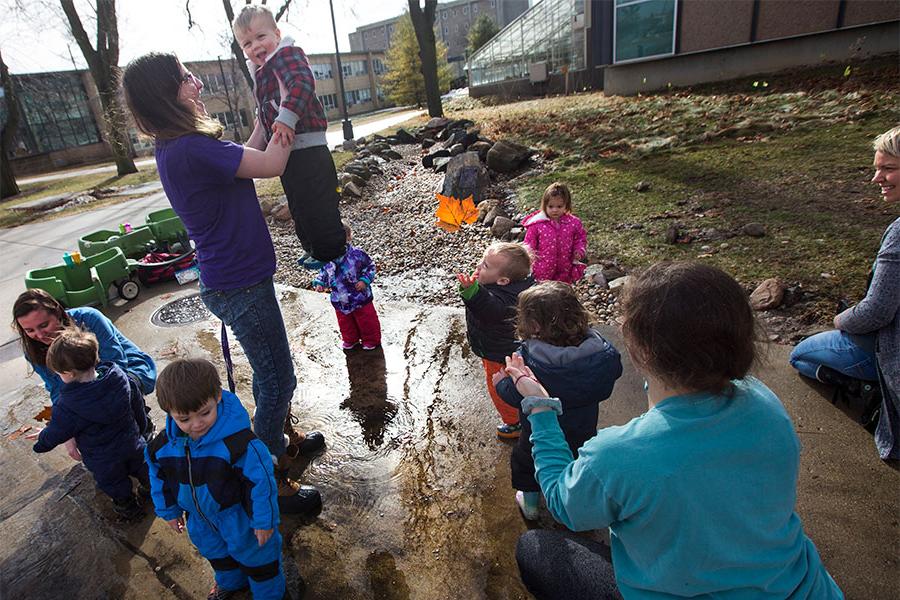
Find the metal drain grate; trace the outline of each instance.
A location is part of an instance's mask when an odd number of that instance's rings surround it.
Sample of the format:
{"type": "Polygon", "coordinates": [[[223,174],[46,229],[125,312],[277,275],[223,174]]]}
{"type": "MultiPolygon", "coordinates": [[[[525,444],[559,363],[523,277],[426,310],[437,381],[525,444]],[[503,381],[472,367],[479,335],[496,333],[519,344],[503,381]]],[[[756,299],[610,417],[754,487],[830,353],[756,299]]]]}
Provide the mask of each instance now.
{"type": "Polygon", "coordinates": [[[152,314],[151,319],[151,323],[164,327],[175,327],[212,318],[212,315],[203,303],[198,293],[175,300],[164,305],[152,314]]]}

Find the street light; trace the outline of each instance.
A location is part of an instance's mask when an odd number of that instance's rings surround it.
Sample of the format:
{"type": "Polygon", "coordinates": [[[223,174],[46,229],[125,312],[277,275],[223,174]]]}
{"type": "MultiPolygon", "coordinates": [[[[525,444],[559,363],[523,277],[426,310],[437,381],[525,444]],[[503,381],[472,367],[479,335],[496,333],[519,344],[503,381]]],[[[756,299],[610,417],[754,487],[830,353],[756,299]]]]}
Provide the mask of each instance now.
{"type": "Polygon", "coordinates": [[[348,116],[346,101],[346,97],[344,89],[343,75],[337,36],[332,0],[329,0],[335,45],[339,87],[340,91],[340,103],[342,108],[343,116],[342,126],[344,139],[349,140],[353,139],[353,134],[352,123],[348,116]]]}

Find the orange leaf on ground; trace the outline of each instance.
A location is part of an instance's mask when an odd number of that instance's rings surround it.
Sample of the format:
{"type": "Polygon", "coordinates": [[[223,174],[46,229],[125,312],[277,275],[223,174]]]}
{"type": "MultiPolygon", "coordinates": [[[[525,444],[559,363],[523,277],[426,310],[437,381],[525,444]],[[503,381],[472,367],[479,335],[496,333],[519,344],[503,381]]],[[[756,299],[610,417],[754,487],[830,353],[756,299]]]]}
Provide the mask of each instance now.
{"type": "Polygon", "coordinates": [[[16,439],[27,432],[33,428],[29,425],[24,425],[9,435],[8,438],[11,441],[16,439]]]}
{"type": "Polygon", "coordinates": [[[51,418],[52,410],[52,406],[44,406],[40,412],[34,416],[34,419],[40,421],[49,421],[51,418]]]}
{"type": "Polygon", "coordinates": [[[473,223],[477,218],[478,212],[475,206],[471,195],[463,200],[457,199],[451,196],[445,196],[440,194],[436,194],[439,203],[435,214],[438,220],[436,225],[444,230],[452,232],[456,231],[465,223],[473,223]]]}

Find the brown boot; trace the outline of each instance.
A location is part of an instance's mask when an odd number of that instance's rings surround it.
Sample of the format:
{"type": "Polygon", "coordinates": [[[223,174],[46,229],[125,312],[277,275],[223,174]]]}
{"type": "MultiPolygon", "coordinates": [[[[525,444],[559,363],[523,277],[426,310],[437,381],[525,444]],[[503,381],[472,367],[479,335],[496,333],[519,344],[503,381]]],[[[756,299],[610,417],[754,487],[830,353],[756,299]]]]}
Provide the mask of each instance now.
{"type": "Polygon", "coordinates": [[[310,457],[320,453],[325,447],[324,435],[316,431],[304,433],[296,430],[295,425],[299,424],[299,419],[289,410],[284,427],[284,432],[288,438],[288,444],[285,453],[289,458],[293,459],[299,456],[310,457]]]}
{"type": "Polygon", "coordinates": [[[284,514],[293,514],[309,519],[315,518],[322,510],[322,501],[319,493],[315,488],[302,486],[296,481],[291,479],[288,475],[288,470],[285,465],[286,456],[282,456],[275,468],[275,476],[278,486],[278,503],[280,511],[284,514]]]}

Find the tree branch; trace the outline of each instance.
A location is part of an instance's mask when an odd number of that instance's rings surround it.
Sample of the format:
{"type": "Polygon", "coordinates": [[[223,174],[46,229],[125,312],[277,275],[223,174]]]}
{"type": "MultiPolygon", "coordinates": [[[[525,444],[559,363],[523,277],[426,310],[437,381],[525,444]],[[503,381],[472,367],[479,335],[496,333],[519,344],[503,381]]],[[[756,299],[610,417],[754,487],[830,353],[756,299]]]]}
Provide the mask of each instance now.
{"type": "Polygon", "coordinates": [[[67,18],[70,28],[73,37],[78,44],[91,70],[99,67],[97,53],[94,49],[82,24],[79,16],[75,8],[72,0],[60,0],[60,4],[67,18]]]}

